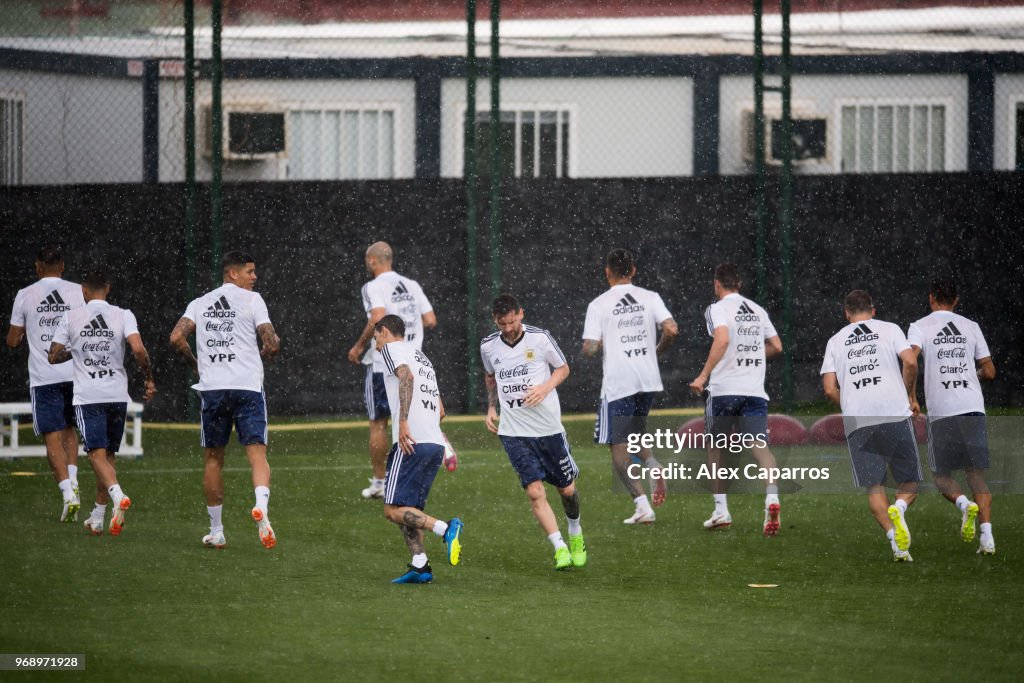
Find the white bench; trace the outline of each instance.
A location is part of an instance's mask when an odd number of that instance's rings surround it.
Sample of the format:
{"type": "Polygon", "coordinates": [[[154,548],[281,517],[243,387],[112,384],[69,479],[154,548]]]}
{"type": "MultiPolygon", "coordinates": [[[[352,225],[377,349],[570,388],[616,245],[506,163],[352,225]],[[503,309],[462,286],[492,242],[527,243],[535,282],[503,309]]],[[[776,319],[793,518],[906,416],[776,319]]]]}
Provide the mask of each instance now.
{"type": "MultiPolygon", "coordinates": [[[[0,403],[0,459],[12,459],[18,457],[37,457],[46,455],[45,445],[21,445],[19,441],[20,416],[29,416],[27,422],[31,424],[32,407],[30,401],[21,403],[0,403]]],[[[142,438],[142,422],[143,404],[131,401],[128,406],[125,431],[118,455],[136,458],[143,455],[142,438]]],[[[80,450],[80,455],[85,453],[80,450]]]]}

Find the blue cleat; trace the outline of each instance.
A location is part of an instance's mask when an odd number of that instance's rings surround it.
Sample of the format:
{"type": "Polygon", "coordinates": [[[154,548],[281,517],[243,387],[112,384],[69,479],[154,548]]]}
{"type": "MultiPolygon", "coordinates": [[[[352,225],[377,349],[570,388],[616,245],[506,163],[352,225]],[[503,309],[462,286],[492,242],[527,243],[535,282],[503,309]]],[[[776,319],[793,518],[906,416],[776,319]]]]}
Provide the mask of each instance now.
{"type": "Polygon", "coordinates": [[[454,517],[449,521],[447,530],[444,535],[443,539],[447,547],[448,561],[453,567],[459,563],[461,551],[460,534],[464,524],[458,517],[454,517]]]}
{"type": "Polygon", "coordinates": [[[429,563],[422,568],[418,569],[410,565],[408,571],[401,576],[392,580],[391,583],[396,584],[423,584],[432,582],[432,572],[429,563]]]}

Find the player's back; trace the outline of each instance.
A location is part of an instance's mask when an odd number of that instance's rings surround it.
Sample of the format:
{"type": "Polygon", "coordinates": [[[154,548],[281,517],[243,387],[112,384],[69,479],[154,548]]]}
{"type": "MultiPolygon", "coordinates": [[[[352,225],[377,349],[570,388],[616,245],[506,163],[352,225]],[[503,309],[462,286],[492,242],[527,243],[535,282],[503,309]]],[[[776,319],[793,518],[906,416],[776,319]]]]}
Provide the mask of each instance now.
{"type": "Polygon", "coordinates": [[[778,335],[766,311],[758,304],[738,293],[730,293],[708,307],[705,312],[708,333],[713,337],[716,327],[728,327],[729,342],[723,357],[712,371],[707,389],[713,397],[730,395],[751,396],[769,399],[764,387],[766,364],[765,340],[778,335]]]}
{"type": "Polygon", "coordinates": [[[102,300],[93,300],[84,306],[67,312],[56,341],[64,344],[71,353],[74,376],[74,405],[129,402],[127,375],[124,364],[125,340],[127,336],[138,333],[137,322],[133,313],[102,300]]]}
{"type": "Polygon", "coordinates": [[[660,295],[650,290],[628,283],[613,286],[592,301],[588,307],[584,328],[583,338],[601,341],[603,353],[603,373],[601,397],[610,401],[643,392],[654,392],[663,390],[656,352],[659,324],[671,317],[660,295]]]}
{"type": "Polygon", "coordinates": [[[939,310],[913,323],[908,330],[908,341],[911,345],[920,347],[923,366],[925,397],[929,418],[950,416],[973,412],[984,412],[984,399],[975,369],[975,361],[991,356],[984,337],[977,323],[955,312],[939,310]]]}
{"type": "Polygon", "coordinates": [[[384,308],[386,315],[396,315],[402,318],[405,325],[405,341],[414,345],[417,350],[422,348],[424,334],[421,316],[433,310],[419,283],[394,271],[386,271],[365,284],[362,291],[364,307],[368,316],[373,308],[384,308]]]}
{"type": "Polygon", "coordinates": [[[70,364],[51,365],[48,361],[48,353],[54,334],[66,312],[85,305],[81,285],[55,277],[45,277],[17,292],[12,312],[11,323],[24,328],[26,343],[29,349],[29,371],[31,387],[73,381],[73,371],[70,364]]]}
{"type": "Polygon", "coordinates": [[[270,322],[266,304],[258,293],[226,283],[220,287],[198,298],[189,304],[185,316],[196,324],[196,352],[199,369],[200,381],[197,387],[200,391],[233,389],[255,391],[262,391],[264,372],[257,339],[256,327],[270,322]]]}
{"type": "Polygon", "coordinates": [[[415,442],[443,445],[445,441],[440,426],[440,412],[441,400],[434,368],[428,357],[411,343],[403,341],[396,341],[386,344],[381,352],[381,358],[385,368],[385,387],[387,392],[389,405],[394,406],[393,411],[392,429],[393,443],[397,443],[399,431],[400,381],[397,376],[398,367],[404,366],[408,367],[413,378],[411,399],[409,407],[408,423],[411,436],[415,442]]]}
{"type": "MultiPolygon", "coordinates": [[[[847,325],[831,338],[827,344],[825,361],[821,373],[835,372],[839,386],[841,406],[844,417],[856,417],[856,428],[901,420],[911,415],[907,393],[899,362],[899,352],[910,348],[899,326],[885,321],[870,319],[847,325]]],[[[847,432],[852,431],[853,422],[848,422],[847,432]]]]}

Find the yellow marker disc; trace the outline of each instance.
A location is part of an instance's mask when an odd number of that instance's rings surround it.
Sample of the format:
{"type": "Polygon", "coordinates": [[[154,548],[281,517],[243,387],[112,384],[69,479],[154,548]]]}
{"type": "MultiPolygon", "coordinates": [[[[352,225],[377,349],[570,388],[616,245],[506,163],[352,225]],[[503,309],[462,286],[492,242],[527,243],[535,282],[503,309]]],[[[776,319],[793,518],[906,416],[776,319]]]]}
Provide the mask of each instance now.
{"type": "Polygon", "coordinates": [[[34,472],[18,471],[13,471],[9,474],[12,476],[35,476],[39,473],[34,472]]]}
{"type": "Polygon", "coordinates": [[[774,588],[778,587],[778,584],[748,584],[748,587],[755,588],[774,588]]]}

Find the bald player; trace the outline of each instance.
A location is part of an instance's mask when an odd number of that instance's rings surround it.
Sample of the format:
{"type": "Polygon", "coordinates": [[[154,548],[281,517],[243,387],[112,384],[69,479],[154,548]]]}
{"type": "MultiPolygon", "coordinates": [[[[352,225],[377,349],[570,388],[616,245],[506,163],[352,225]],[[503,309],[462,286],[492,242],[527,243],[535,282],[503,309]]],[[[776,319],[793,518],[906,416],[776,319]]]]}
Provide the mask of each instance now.
{"type": "Polygon", "coordinates": [[[385,242],[380,241],[370,245],[365,254],[365,263],[368,274],[373,278],[362,287],[362,299],[367,321],[360,335],[348,353],[350,363],[365,365],[365,400],[369,422],[369,446],[372,475],[369,487],[362,490],[362,496],[367,499],[383,499],[385,495],[385,481],[387,458],[391,443],[388,426],[391,413],[384,382],[385,365],[379,353],[370,342],[373,337],[374,327],[385,315],[396,315],[402,319],[405,326],[404,340],[417,350],[421,350],[425,330],[436,327],[436,317],[430,302],[417,282],[393,271],[393,249],[385,242]]]}

